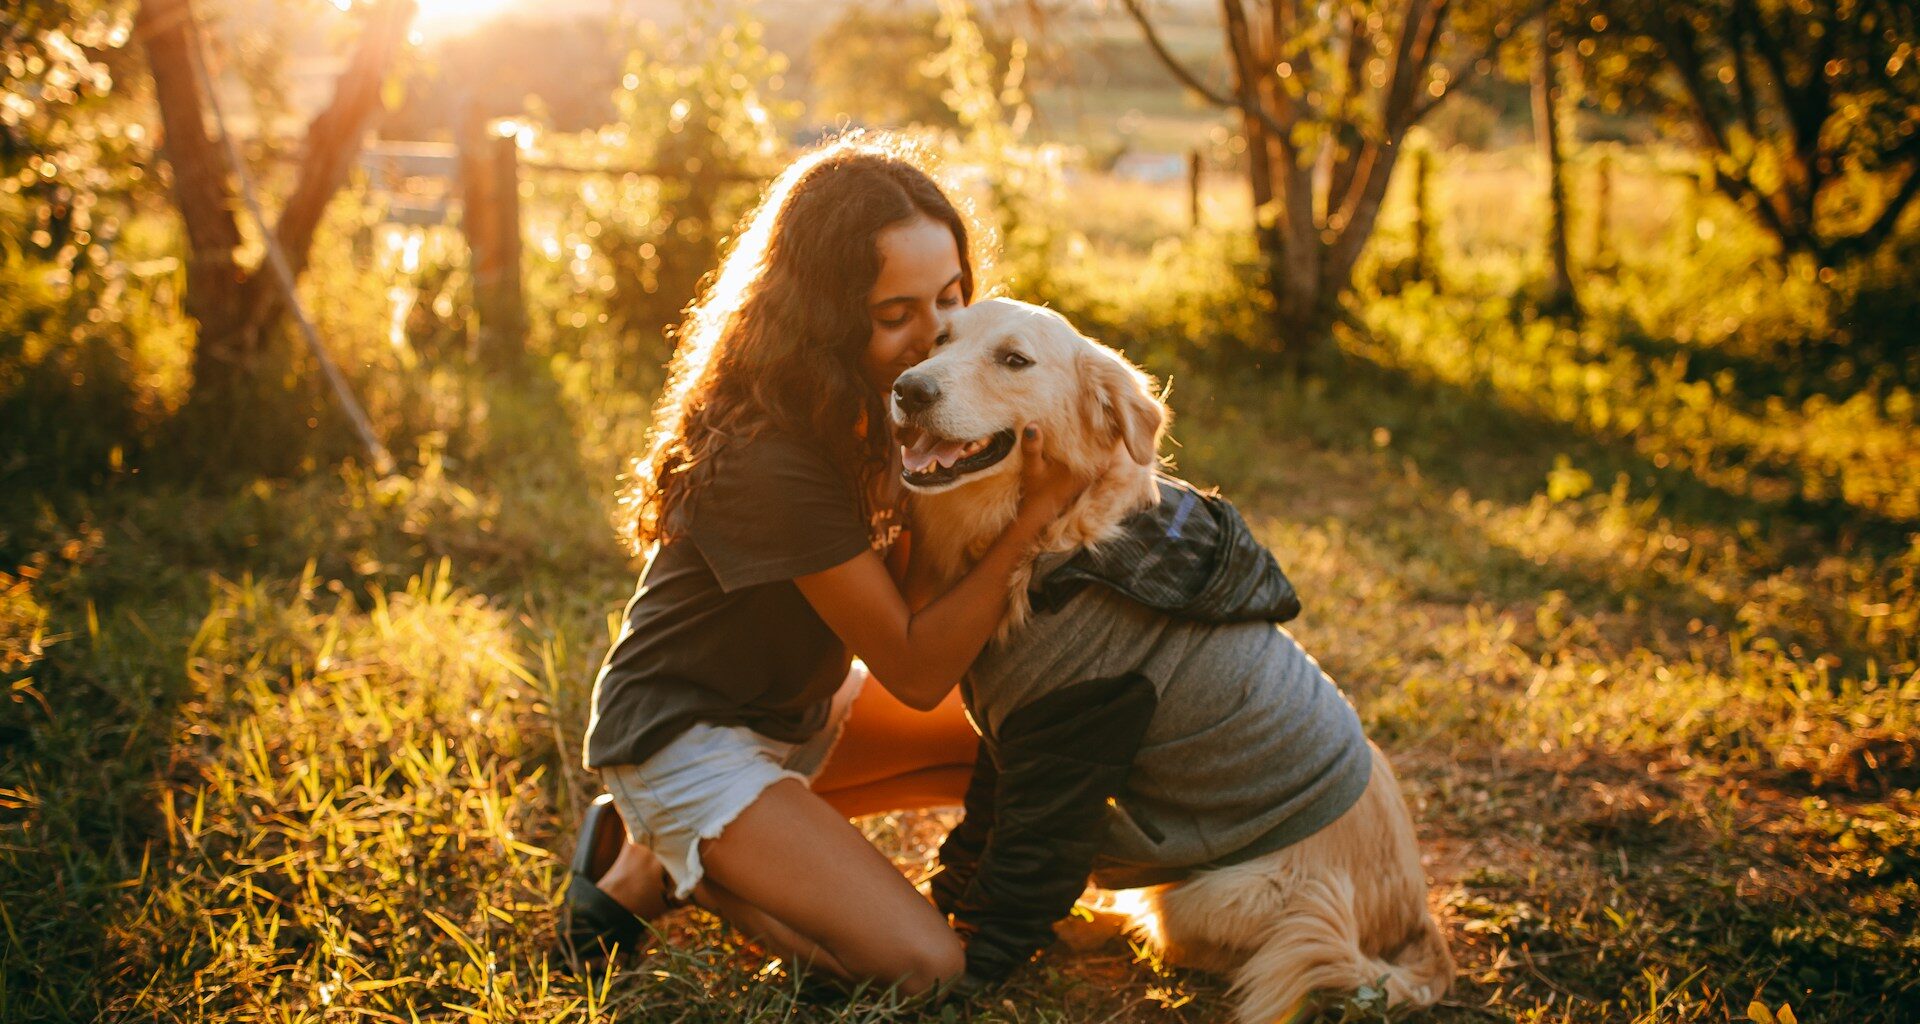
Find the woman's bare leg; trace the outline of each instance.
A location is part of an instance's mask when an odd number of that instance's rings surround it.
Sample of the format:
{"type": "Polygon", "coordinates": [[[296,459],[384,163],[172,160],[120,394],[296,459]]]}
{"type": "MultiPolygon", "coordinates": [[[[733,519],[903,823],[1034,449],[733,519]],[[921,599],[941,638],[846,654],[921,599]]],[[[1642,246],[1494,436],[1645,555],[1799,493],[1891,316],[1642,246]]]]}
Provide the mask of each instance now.
{"type": "Polygon", "coordinates": [[[853,980],[855,975],[829,952],[810,939],[708,878],[703,878],[690,895],[694,903],[715,913],[773,953],[797,964],[807,964],[826,971],[842,979],[853,980]]]}
{"type": "Polygon", "coordinates": [[[914,994],[959,974],[965,965],[961,944],[934,907],[909,885],[903,875],[827,802],[794,780],[784,780],[768,788],[717,837],[701,844],[705,874],[715,887],[739,899],[728,919],[737,925],[759,924],[762,937],[774,942],[785,932],[805,943],[786,942],[780,952],[834,971],[849,980],[869,980],[914,994]]]}
{"type": "MultiPolygon", "coordinates": [[[[849,976],[843,965],[821,947],[709,879],[704,877],[689,896],[692,902],[721,916],[740,930],[790,961],[815,965],[843,978],[849,976]]],[[[669,912],[668,884],[657,856],[648,846],[628,841],[623,844],[616,861],[593,883],[637,916],[649,920],[669,912]]]]}
{"type": "Polygon", "coordinates": [[[893,698],[877,681],[869,680],[851,707],[843,731],[829,759],[813,783],[813,790],[848,817],[888,811],[960,804],[974,764],[978,738],[967,719],[957,690],[931,712],[915,711],[893,698]]]}
{"type": "Polygon", "coordinates": [[[600,877],[593,884],[638,917],[649,920],[669,911],[660,860],[649,847],[628,840],[622,844],[617,858],[600,877]]]}
{"type": "MultiPolygon", "coordinates": [[[[851,708],[841,736],[810,792],[787,782],[772,787],[717,838],[701,844],[706,876],[691,897],[785,959],[819,968],[849,980],[900,981],[903,991],[916,992],[961,969],[960,945],[937,913],[845,819],[869,813],[959,804],[972,771],[978,741],[956,692],[932,712],[915,712],[870,679],[851,708]],[[812,877],[802,865],[812,858],[821,874],[812,877]]],[[[629,842],[597,885],[641,917],[655,917],[666,908],[658,859],[645,847],[629,842]]]]}

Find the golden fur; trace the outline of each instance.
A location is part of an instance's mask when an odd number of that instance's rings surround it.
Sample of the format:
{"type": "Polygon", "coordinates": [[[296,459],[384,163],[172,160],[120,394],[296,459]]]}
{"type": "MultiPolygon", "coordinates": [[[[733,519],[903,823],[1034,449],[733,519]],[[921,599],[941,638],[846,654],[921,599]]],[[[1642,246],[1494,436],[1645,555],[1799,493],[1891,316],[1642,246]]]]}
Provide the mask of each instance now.
{"type": "MultiPolygon", "coordinates": [[[[1111,350],[1079,335],[1064,318],[1051,310],[1005,299],[989,299],[956,313],[950,340],[909,374],[937,382],[943,397],[937,405],[912,418],[915,427],[958,439],[972,439],[1035,422],[1042,428],[1048,456],[1085,478],[1108,468],[1042,536],[1036,552],[1070,552],[1111,537],[1127,514],[1159,500],[1151,469],[1169,417],[1148,376],[1111,350]],[[1032,361],[1030,366],[1012,370],[998,360],[1010,351],[1032,361]]],[[[938,529],[915,532],[916,555],[938,579],[950,582],[962,575],[1014,518],[1019,496],[1018,448],[998,464],[939,492],[915,489],[915,520],[938,524],[938,529]]],[[[1025,594],[1028,572],[1022,569],[1013,583],[1014,605],[1002,631],[1003,636],[1023,622],[1029,610],[1025,594]]],[[[905,420],[895,408],[896,424],[905,420]]]]}
{"type": "MultiPolygon", "coordinates": [[[[1130,925],[1170,961],[1227,974],[1233,979],[1238,1018],[1247,1024],[1289,1020],[1307,1006],[1309,995],[1383,984],[1392,1005],[1431,1006],[1448,990],[1455,969],[1441,928],[1431,915],[1411,817],[1384,755],[1374,747],[1372,780],[1360,800],[1333,824],[1297,844],[1241,864],[1198,874],[1180,883],[1143,890],[1130,925]]],[[[910,373],[938,387],[938,401],[908,417],[894,407],[895,425],[960,440],[980,438],[1033,421],[1042,425],[1048,455],[1083,473],[1108,469],[1042,537],[1039,551],[1069,552],[1110,538],[1126,515],[1158,499],[1152,471],[1168,416],[1148,377],[1112,350],[1082,336],[1056,312],[997,298],[978,303],[955,315],[950,340],[910,373]]],[[[947,582],[958,578],[1011,521],[1018,503],[1018,448],[1001,462],[915,497],[916,555],[947,582]]],[[[1013,582],[1013,606],[1000,635],[1008,637],[1029,614],[1025,570],[1013,582]]]]}

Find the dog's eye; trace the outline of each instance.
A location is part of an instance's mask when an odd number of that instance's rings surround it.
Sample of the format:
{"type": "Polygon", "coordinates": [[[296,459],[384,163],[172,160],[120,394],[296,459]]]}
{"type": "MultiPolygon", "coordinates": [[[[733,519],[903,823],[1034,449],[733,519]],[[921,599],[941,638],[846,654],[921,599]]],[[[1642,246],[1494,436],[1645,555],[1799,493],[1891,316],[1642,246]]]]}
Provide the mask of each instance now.
{"type": "Polygon", "coordinates": [[[1033,365],[1032,361],[1019,353],[1010,351],[1002,354],[999,361],[1005,366],[1012,369],[1021,369],[1033,365]]]}

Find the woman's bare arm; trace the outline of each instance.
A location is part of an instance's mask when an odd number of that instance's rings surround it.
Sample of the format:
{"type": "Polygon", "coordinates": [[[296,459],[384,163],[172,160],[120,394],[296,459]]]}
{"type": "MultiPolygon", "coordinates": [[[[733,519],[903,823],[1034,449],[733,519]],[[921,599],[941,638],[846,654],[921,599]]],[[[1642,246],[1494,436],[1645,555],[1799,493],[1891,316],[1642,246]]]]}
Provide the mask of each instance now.
{"type": "Polygon", "coordinates": [[[868,551],[834,568],[796,578],[795,583],[820,616],[891,694],[907,705],[924,711],[936,707],[959,681],[1008,611],[1012,576],[1029,555],[1043,528],[1052,523],[1086,484],[1044,458],[1037,426],[1029,426],[1022,434],[1022,498],[1016,518],[963,578],[915,612],[880,556],[868,551]]]}

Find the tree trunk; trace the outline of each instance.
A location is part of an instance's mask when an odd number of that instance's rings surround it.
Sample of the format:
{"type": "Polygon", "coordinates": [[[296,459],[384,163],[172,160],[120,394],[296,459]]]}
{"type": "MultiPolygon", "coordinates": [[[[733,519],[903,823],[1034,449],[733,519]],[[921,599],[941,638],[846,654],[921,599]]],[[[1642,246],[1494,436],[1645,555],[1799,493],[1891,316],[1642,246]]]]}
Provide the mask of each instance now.
{"type": "Polygon", "coordinates": [[[1489,57],[1508,33],[1500,27],[1486,53],[1436,79],[1430,75],[1452,0],[1404,0],[1399,17],[1346,17],[1341,23],[1342,42],[1337,47],[1297,27],[1323,17],[1318,7],[1308,12],[1303,0],[1269,0],[1270,23],[1260,34],[1252,29],[1243,0],[1220,0],[1232,90],[1217,92],[1171,53],[1139,0],[1121,0],[1156,56],[1191,91],[1239,115],[1247,145],[1247,171],[1254,211],[1254,229],[1274,346],[1295,369],[1315,362],[1330,348],[1331,328],[1342,319],[1356,264],[1375,225],[1403,138],[1474,64],[1489,57]]]}
{"type": "Polygon", "coordinates": [[[1559,109],[1560,93],[1557,72],[1558,35],[1543,19],[1532,84],[1535,134],[1547,172],[1547,202],[1546,245],[1549,261],[1549,273],[1542,300],[1543,309],[1556,315],[1565,314],[1578,318],[1579,304],[1573,280],[1567,234],[1569,219],[1559,109]]]}
{"type": "Polygon", "coordinates": [[[163,129],[160,149],[171,171],[171,193],[183,220],[188,246],[185,310],[200,325],[193,363],[196,399],[204,392],[228,396],[246,374],[245,364],[254,353],[242,331],[247,278],[235,255],[242,241],[233,210],[236,205],[225,148],[209,134],[196,63],[201,52],[191,0],[147,0],[135,11],[136,36],[144,41],[163,129]]]}
{"type": "MultiPolygon", "coordinates": [[[[344,186],[377,117],[384,112],[382,87],[405,41],[414,10],[413,0],[385,0],[369,17],[347,68],[338,77],[330,103],[313,118],[306,131],[302,159],[295,185],[273,229],[296,279],[305,272],[320,222],[336,194],[344,186]]],[[[252,286],[247,314],[248,329],[263,333],[274,331],[285,312],[283,296],[263,267],[252,286]]]]}
{"type": "Polygon", "coordinates": [[[1254,220],[1254,232],[1263,286],[1273,301],[1267,317],[1275,345],[1286,345],[1288,326],[1283,313],[1284,271],[1287,250],[1281,225],[1286,214],[1275,193],[1275,142],[1257,112],[1262,105],[1244,10],[1233,0],[1222,3],[1226,21],[1226,54],[1233,78],[1232,84],[1240,103],[1242,130],[1247,142],[1247,169],[1254,220]]]}
{"type": "MultiPolygon", "coordinates": [[[[312,414],[288,373],[293,352],[277,340],[286,302],[269,267],[242,268],[236,254],[243,240],[233,211],[241,205],[226,145],[209,127],[212,98],[203,94],[201,61],[203,52],[193,0],[142,0],[135,12],[136,35],[143,40],[163,128],[161,151],[171,172],[173,200],[182,217],[190,251],[185,306],[198,328],[193,362],[194,382],[183,417],[188,434],[209,462],[245,460],[248,454],[290,446],[312,414]]],[[[369,16],[366,29],[329,105],[310,124],[295,187],[272,231],[296,276],[304,270],[323,212],[348,177],[373,116],[381,110],[380,88],[401,47],[413,9],[412,0],[387,0],[369,16]]]]}

